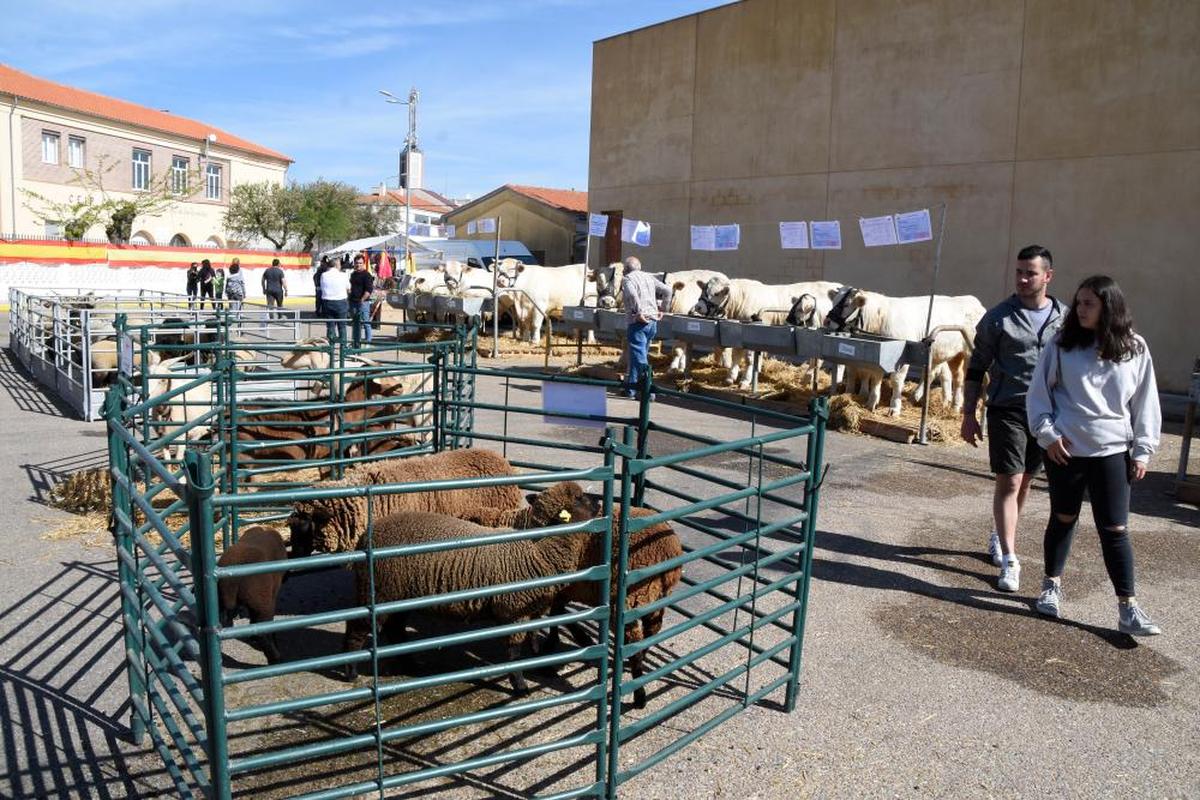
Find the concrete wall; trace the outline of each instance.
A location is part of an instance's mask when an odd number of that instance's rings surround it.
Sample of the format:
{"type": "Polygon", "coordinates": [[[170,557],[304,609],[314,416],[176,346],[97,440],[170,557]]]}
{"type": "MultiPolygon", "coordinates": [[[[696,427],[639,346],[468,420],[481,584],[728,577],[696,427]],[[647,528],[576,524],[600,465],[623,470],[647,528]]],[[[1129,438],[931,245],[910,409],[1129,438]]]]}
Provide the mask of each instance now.
{"type": "Polygon", "coordinates": [[[652,247],[624,246],[656,269],[706,266],[768,281],[839,280],[894,294],[921,294],[931,285],[933,245],[865,249],[857,229],[856,218],[926,207],[948,206],[939,293],[974,293],[990,306],[1011,292],[1013,254],[1025,244],[1042,243],[1055,253],[1054,291],[1067,300],[1080,278],[1100,271],[1114,275],[1127,291],[1140,329],[1150,342],[1163,388],[1183,389],[1200,348],[1200,336],[1186,315],[1200,303],[1200,68],[1200,3],[1183,0],[747,0],[595,43],[589,195],[592,211],[614,211],[653,223],[652,247]],[[778,221],[839,219],[845,245],[842,251],[784,251],[778,246],[778,221]],[[689,224],[741,223],[743,247],[735,253],[691,252],[689,224]]]}

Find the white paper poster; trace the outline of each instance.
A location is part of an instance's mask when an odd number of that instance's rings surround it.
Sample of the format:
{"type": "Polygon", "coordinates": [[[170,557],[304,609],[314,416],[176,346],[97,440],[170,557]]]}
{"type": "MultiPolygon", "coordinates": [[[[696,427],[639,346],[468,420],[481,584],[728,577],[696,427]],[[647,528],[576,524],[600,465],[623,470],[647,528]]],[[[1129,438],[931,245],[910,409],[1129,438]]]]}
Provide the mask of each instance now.
{"type": "Polygon", "coordinates": [[[811,248],[816,249],[841,249],[842,241],[839,221],[812,221],[811,226],[811,248]]]}
{"type": "Polygon", "coordinates": [[[719,251],[726,251],[737,250],[740,244],[740,226],[736,224],[715,226],[715,249],[719,251]]]}
{"type": "Polygon", "coordinates": [[[643,221],[623,218],[621,240],[641,246],[649,246],[651,239],[651,227],[649,223],[643,221]]]}
{"type": "Polygon", "coordinates": [[[891,214],[872,218],[860,218],[859,223],[865,247],[873,247],[898,244],[894,218],[891,214]]]}
{"type": "Polygon", "coordinates": [[[716,249],[716,230],[714,226],[697,226],[693,225],[691,228],[691,249],[699,251],[710,251],[716,249]]]}
{"type": "Polygon", "coordinates": [[[128,377],[133,375],[133,339],[128,333],[123,332],[119,335],[118,362],[118,369],[121,374],[128,377]]]}
{"type": "Polygon", "coordinates": [[[496,220],[493,218],[486,218],[478,220],[478,229],[480,233],[496,233],[496,220]]]}
{"type": "Polygon", "coordinates": [[[544,382],[542,386],[543,414],[543,423],[550,424],[602,428],[606,426],[606,394],[604,386],[598,386],[544,382]],[[559,417],[555,414],[564,412],[591,415],[597,419],[580,419],[559,417]]]}
{"type": "Polygon", "coordinates": [[[917,211],[897,214],[895,218],[898,237],[898,242],[902,244],[932,240],[932,235],[930,214],[928,208],[917,211]]]}
{"type": "Polygon", "coordinates": [[[454,238],[456,233],[456,225],[445,225],[444,228],[444,232],[445,238],[454,238]]]}
{"type": "Polygon", "coordinates": [[[807,249],[809,245],[807,223],[803,221],[779,222],[781,249],[807,249]]]}
{"type": "Polygon", "coordinates": [[[589,214],[589,235],[593,236],[603,237],[607,234],[608,216],[604,214],[594,214],[589,214]]]}
{"type": "Polygon", "coordinates": [[[467,234],[472,235],[476,234],[477,230],[477,223],[473,220],[468,222],[467,227],[467,234]]]}

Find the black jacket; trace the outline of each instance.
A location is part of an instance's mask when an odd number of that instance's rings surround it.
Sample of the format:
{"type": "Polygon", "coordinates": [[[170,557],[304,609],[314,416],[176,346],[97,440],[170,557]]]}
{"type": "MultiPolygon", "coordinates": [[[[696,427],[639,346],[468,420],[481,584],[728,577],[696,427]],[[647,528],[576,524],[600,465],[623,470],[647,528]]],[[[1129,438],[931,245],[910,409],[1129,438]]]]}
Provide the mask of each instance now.
{"type": "Polygon", "coordinates": [[[374,278],[369,271],[365,270],[356,270],[351,273],[350,280],[349,298],[351,302],[361,302],[369,296],[373,290],[374,286],[374,278]]]}

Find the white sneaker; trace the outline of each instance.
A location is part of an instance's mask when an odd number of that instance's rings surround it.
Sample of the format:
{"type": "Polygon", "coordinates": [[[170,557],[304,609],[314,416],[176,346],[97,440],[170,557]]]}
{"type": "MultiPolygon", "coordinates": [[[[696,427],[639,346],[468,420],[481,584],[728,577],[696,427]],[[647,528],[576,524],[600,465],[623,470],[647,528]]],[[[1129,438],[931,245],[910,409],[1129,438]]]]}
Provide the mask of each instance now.
{"type": "Polygon", "coordinates": [[[1047,577],[1043,580],[1041,592],[1035,604],[1036,610],[1043,615],[1055,618],[1060,617],[1060,608],[1063,596],[1060,582],[1047,577]]]}
{"type": "Polygon", "coordinates": [[[988,553],[994,565],[998,567],[1003,565],[1003,554],[999,534],[994,529],[990,536],[988,547],[988,553]]]}
{"type": "Polygon", "coordinates": [[[1008,592],[1017,592],[1019,588],[1020,565],[1015,558],[1010,558],[1001,569],[997,584],[997,588],[1001,591],[1008,592]]]}
{"type": "Polygon", "coordinates": [[[1162,633],[1161,628],[1153,622],[1147,613],[1134,603],[1119,603],[1119,616],[1118,629],[1123,633],[1135,636],[1147,636],[1158,635],[1162,633]]]}

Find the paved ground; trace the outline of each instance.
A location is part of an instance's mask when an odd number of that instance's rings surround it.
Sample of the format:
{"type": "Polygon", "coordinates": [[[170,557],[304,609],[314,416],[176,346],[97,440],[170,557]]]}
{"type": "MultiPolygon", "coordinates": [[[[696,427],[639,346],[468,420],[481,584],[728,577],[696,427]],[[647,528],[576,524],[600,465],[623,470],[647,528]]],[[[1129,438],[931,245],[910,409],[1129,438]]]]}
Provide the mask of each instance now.
{"type": "MultiPolygon", "coordinates": [[[[1163,625],[1167,635],[1139,643],[1115,633],[1116,612],[1091,525],[1084,522],[1066,577],[1065,620],[1040,620],[1030,610],[1042,564],[1038,531],[1049,512],[1044,489],[1035,489],[1022,531],[1023,588],[1015,597],[994,591],[994,569],[981,553],[990,523],[985,453],[964,447],[914,447],[837,434],[830,435],[826,458],[833,465],[823,494],[799,708],[789,716],[770,703],[750,709],[631,784],[622,796],[656,798],[936,797],[1200,797],[1200,620],[1200,512],[1166,497],[1180,444],[1176,429],[1134,496],[1134,536],[1141,601],[1163,625]]],[[[5,350],[0,351],[1,501],[8,517],[0,559],[0,797],[170,797],[162,767],[125,740],[128,717],[112,553],[75,540],[45,541],[40,536],[61,513],[43,505],[48,486],[64,473],[103,462],[102,425],[77,422],[34,386],[5,350]]],[[[744,423],[660,403],[658,418],[728,436],[744,423]]],[[[516,783],[499,780],[455,785],[446,796],[520,796],[516,783]]],[[[504,396],[494,384],[484,395],[504,396]]]]}

